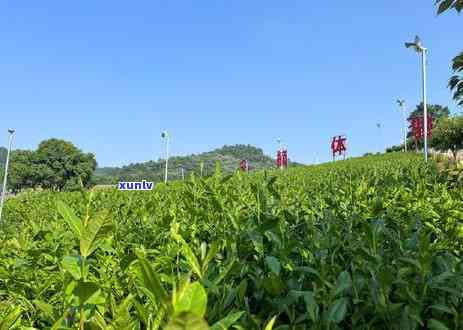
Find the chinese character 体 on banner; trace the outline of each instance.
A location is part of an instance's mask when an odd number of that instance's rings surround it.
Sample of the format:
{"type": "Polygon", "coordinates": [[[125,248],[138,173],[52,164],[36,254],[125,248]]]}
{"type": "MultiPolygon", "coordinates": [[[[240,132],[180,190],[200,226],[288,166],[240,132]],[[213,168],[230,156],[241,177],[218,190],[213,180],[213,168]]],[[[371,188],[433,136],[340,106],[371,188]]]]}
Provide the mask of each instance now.
{"type": "Polygon", "coordinates": [[[343,156],[344,160],[345,159],[347,148],[347,139],[345,136],[339,135],[341,136],[334,136],[332,139],[331,145],[331,149],[333,157],[333,161],[335,159],[336,155],[343,156]]]}

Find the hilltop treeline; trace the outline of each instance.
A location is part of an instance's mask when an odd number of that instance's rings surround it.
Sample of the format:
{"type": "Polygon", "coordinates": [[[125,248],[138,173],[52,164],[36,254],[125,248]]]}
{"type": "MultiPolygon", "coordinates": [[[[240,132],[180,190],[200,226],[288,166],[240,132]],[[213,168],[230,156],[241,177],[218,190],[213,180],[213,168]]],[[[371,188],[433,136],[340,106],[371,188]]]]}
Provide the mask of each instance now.
{"type": "MultiPolygon", "coordinates": [[[[235,171],[239,168],[240,160],[247,159],[250,166],[250,170],[275,168],[275,162],[273,158],[264,154],[262,149],[249,145],[226,145],[220,148],[207,152],[185,156],[175,156],[169,158],[169,179],[182,179],[182,168],[185,176],[195,173],[199,175],[207,176],[212,174],[215,170],[218,162],[220,163],[221,171],[225,173],[231,173],[235,171]]],[[[121,167],[107,167],[97,168],[93,181],[97,184],[115,184],[120,180],[131,181],[135,181],[143,179],[158,182],[162,180],[164,176],[165,164],[165,159],[159,159],[156,161],[149,161],[142,163],[136,163],[121,167]]],[[[298,164],[292,163],[293,166],[298,164]]]]}

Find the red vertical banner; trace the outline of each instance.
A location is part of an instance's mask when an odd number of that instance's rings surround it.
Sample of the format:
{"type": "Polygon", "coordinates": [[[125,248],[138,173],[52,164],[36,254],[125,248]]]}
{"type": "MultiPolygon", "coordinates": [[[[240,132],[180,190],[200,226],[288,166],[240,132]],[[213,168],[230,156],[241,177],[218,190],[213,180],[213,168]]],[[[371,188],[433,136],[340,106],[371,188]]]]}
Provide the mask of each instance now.
{"type": "MultiPolygon", "coordinates": [[[[421,141],[424,137],[424,117],[413,117],[409,119],[410,123],[409,129],[410,128],[411,129],[416,141],[421,141]]],[[[433,127],[433,119],[431,115],[427,115],[427,133],[428,137],[431,136],[432,131],[433,127]]]]}
{"type": "Polygon", "coordinates": [[[283,167],[287,167],[288,165],[288,158],[287,151],[286,149],[282,151],[282,165],[283,167]]]}
{"type": "Polygon", "coordinates": [[[248,164],[247,160],[241,160],[240,163],[240,170],[243,171],[247,172],[248,170],[248,164]]]}
{"type": "Polygon", "coordinates": [[[277,153],[276,164],[278,168],[284,168],[288,166],[288,159],[287,150],[285,149],[281,150],[278,150],[277,153]]]}
{"type": "Polygon", "coordinates": [[[432,131],[433,127],[433,119],[431,115],[428,115],[427,120],[427,129],[428,137],[431,136],[432,131]]]}
{"type": "Polygon", "coordinates": [[[334,160],[338,154],[339,157],[340,156],[342,155],[345,160],[347,149],[347,139],[345,136],[339,135],[341,136],[334,136],[332,139],[331,144],[331,148],[333,159],[334,160]]]}
{"type": "Polygon", "coordinates": [[[282,154],[281,150],[278,150],[277,152],[277,156],[276,163],[278,168],[282,167],[282,154]]]}

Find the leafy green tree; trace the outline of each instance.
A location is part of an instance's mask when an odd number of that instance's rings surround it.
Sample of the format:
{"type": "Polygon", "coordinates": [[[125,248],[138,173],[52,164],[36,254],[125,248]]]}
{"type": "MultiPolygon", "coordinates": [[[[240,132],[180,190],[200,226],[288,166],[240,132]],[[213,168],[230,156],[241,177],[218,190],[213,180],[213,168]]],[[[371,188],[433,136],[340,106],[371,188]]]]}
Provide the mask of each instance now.
{"type": "Polygon", "coordinates": [[[431,142],[431,146],[436,149],[441,151],[445,151],[452,150],[455,159],[457,154],[458,150],[463,149],[463,116],[458,116],[449,117],[445,118],[440,121],[433,131],[431,142]]]}
{"type": "Polygon", "coordinates": [[[63,140],[55,139],[50,139],[41,142],[35,154],[34,161],[37,167],[38,180],[43,188],[58,190],[68,190],[73,189],[79,186],[84,186],[88,184],[92,174],[96,167],[96,163],[95,156],[90,153],[84,153],[71,143],[63,140]]]}
{"type": "Polygon", "coordinates": [[[6,160],[7,154],[7,149],[4,147],[0,147],[0,168],[3,168],[6,160]]]}
{"type": "MultiPolygon", "coordinates": [[[[6,159],[7,153],[7,149],[3,147],[0,147],[0,180],[4,180],[3,179],[4,171],[4,167],[6,159]]],[[[1,182],[3,181],[0,181],[1,182]]]]}
{"type": "Polygon", "coordinates": [[[463,51],[458,55],[453,60],[452,68],[455,74],[450,78],[449,83],[449,87],[453,92],[453,98],[459,105],[463,106],[463,51]]]}
{"type": "MultiPolygon", "coordinates": [[[[427,106],[427,110],[428,114],[432,116],[434,120],[438,120],[442,118],[448,117],[450,115],[450,111],[448,107],[435,104],[435,105],[428,104],[427,106]]],[[[408,117],[408,121],[409,120],[414,117],[422,117],[424,109],[423,108],[423,104],[422,102],[416,106],[415,110],[412,111],[408,117]]]]}
{"type": "MultiPolygon", "coordinates": [[[[452,91],[454,100],[460,105],[463,106],[463,51],[453,59],[452,67],[454,74],[449,81],[449,87],[452,91]]],[[[438,14],[442,14],[444,12],[448,10],[453,9],[460,13],[463,8],[463,0],[436,0],[436,4],[438,5],[438,14]]]]}
{"type": "Polygon", "coordinates": [[[34,161],[34,152],[29,150],[16,150],[11,152],[11,161],[9,167],[9,175],[8,184],[9,188],[16,192],[22,189],[33,188],[37,184],[38,178],[37,167],[34,161]]]}
{"type": "Polygon", "coordinates": [[[438,14],[440,14],[450,9],[454,9],[459,12],[463,9],[463,0],[436,0],[435,2],[438,6],[438,14]]]}

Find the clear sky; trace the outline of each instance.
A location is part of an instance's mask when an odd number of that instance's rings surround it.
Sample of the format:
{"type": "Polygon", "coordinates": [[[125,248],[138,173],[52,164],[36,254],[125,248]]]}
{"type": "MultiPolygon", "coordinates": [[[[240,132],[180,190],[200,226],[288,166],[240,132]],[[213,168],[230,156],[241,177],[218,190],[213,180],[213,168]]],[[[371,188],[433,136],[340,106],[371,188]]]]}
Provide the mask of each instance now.
{"type": "Polygon", "coordinates": [[[421,99],[418,55],[403,47],[403,43],[419,34],[429,49],[429,103],[448,105],[454,113],[459,111],[446,87],[451,72],[450,61],[463,47],[463,16],[452,12],[436,17],[433,0],[325,1],[215,0],[155,1],[29,1],[5,0],[0,2],[0,145],[7,145],[7,127],[16,128],[15,148],[34,149],[42,139],[53,137],[69,140],[85,151],[95,153],[100,166],[119,165],[159,158],[162,153],[160,131],[165,128],[172,133],[172,154],[200,153],[227,144],[245,143],[258,146],[273,155],[278,136],[287,144],[290,158],[305,163],[328,160],[330,136],[341,133],[348,134],[350,155],[358,155],[400,142],[401,116],[395,101],[400,96],[412,107],[421,99]],[[382,124],[381,133],[376,126],[377,121],[382,124]]]}

